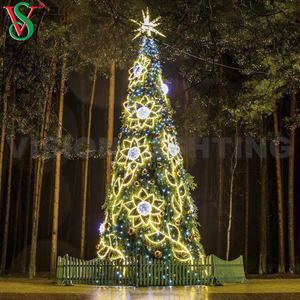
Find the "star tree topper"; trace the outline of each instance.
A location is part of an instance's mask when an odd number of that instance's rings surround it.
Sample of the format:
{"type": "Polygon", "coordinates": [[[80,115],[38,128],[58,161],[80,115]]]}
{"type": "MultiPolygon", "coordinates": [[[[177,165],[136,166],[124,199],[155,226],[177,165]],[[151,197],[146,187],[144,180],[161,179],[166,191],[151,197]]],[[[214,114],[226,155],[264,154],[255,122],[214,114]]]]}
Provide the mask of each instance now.
{"type": "Polygon", "coordinates": [[[156,22],[162,17],[159,17],[152,21],[150,21],[150,16],[148,8],[147,9],[146,15],[143,10],[142,12],[143,16],[143,22],[138,21],[131,19],[131,21],[139,25],[140,27],[134,31],[138,32],[138,33],[133,39],[133,40],[137,38],[145,33],[151,38],[152,32],[161,36],[165,37],[166,36],[154,28],[161,24],[156,22]]]}

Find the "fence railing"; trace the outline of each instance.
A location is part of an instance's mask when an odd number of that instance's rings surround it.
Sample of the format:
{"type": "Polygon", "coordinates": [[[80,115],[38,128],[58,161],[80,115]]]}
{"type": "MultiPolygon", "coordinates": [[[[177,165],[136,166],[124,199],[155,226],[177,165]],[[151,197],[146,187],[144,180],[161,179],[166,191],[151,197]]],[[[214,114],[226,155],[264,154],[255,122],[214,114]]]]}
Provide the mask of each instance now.
{"type": "Polygon", "coordinates": [[[57,274],[57,283],[66,285],[77,284],[102,285],[149,286],[159,286],[194,285],[210,285],[214,284],[212,257],[210,256],[191,263],[180,262],[171,260],[167,261],[158,259],[154,259],[140,255],[135,258],[130,258],[125,261],[116,260],[114,261],[100,260],[96,259],[88,261],[70,257],[71,256],[58,257],[57,274]]]}

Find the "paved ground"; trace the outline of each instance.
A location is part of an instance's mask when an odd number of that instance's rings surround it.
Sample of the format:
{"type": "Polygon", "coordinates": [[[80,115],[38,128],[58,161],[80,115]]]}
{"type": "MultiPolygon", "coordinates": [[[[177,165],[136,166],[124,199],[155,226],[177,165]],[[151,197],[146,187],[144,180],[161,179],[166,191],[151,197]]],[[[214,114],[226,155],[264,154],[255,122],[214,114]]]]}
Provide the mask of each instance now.
{"type": "Polygon", "coordinates": [[[300,279],[270,280],[250,280],[245,284],[229,284],[218,287],[202,287],[198,286],[176,287],[141,287],[137,288],[131,287],[93,287],[78,285],[71,287],[55,286],[48,280],[32,280],[34,281],[15,279],[13,280],[3,279],[0,282],[0,300],[82,300],[130,300],[186,300],[281,300],[300,300],[300,279]]]}

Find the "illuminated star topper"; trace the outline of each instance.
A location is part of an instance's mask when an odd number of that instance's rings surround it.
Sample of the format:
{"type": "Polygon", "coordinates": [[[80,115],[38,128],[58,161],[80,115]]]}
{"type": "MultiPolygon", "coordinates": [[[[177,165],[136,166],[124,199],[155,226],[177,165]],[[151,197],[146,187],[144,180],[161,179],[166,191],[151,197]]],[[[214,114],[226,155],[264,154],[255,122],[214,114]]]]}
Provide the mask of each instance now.
{"type": "Polygon", "coordinates": [[[152,32],[161,36],[165,37],[165,35],[164,35],[154,28],[161,24],[156,22],[159,20],[160,20],[161,17],[159,17],[152,21],[150,21],[150,16],[148,8],[147,9],[146,15],[143,10],[142,12],[143,16],[143,22],[141,22],[131,19],[131,21],[139,25],[140,27],[134,31],[137,31],[138,33],[133,39],[133,40],[145,33],[151,38],[152,32]]]}

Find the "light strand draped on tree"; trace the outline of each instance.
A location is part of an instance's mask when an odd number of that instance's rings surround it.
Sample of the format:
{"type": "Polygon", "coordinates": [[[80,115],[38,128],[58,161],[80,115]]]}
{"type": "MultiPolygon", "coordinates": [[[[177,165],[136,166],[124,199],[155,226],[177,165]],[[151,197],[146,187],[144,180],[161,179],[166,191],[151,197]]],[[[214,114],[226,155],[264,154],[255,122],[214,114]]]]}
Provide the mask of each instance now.
{"type": "Polygon", "coordinates": [[[119,136],[118,149],[112,167],[112,181],[107,193],[105,204],[105,220],[100,227],[100,242],[97,246],[99,259],[123,259],[141,254],[163,259],[176,259],[182,261],[190,261],[199,259],[205,254],[200,241],[201,237],[197,228],[197,210],[189,190],[194,187],[193,178],[184,168],[183,160],[177,140],[177,133],[173,118],[174,112],[166,95],[166,86],[163,82],[160,55],[154,38],[151,37],[152,32],[161,35],[155,28],[159,18],[151,22],[147,11],[142,22],[133,21],[140,25],[137,37],[142,35],[138,57],[130,71],[128,96],[124,106],[122,121],[123,125],[119,136]]]}

